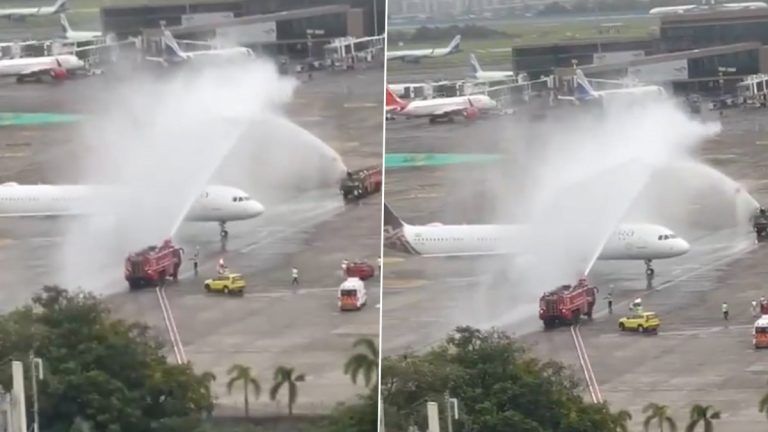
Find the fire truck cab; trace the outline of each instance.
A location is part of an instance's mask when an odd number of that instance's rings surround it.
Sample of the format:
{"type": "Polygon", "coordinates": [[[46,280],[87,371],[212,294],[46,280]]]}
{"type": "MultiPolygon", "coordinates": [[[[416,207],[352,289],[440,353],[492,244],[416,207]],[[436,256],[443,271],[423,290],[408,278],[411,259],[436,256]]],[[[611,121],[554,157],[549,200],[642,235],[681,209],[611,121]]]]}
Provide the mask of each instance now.
{"type": "Polygon", "coordinates": [[[175,282],[178,278],[178,274],[182,261],[183,249],[175,246],[170,239],[166,239],[160,246],[149,246],[137,252],[130,254],[125,261],[124,275],[130,289],[163,284],[168,277],[172,278],[175,282]]]}
{"type": "Polygon", "coordinates": [[[576,285],[563,285],[549,292],[543,294],[540,299],[539,317],[542,321],[546,329],[557,327],[559,325],[570,325],[579,323],[581,316],[585,316],[591,320],[593,310],[596,300],[597,287],[591,286],[587,283],[586,279],[582,278],[576,285]]]}
{"type": "Polygon", "coordinates": [[[382,166],[373,166],[355,171],[349,171],[344,179],[342,179],[340,186],[340,191],[345,201],[357,200],[380,191],[382,187],[382,166]]]}

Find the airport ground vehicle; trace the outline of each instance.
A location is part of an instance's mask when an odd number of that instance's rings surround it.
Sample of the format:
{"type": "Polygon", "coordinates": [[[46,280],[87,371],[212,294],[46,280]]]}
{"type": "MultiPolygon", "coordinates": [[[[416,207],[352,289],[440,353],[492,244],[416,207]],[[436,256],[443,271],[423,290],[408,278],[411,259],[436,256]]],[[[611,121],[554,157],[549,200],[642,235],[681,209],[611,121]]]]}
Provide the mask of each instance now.
{"type": "Polygon", "coordinates": [[[341,181],[340,190],[345,201],[357,200],[380,191],[382,187],[382,166],[373,166],[354,171],[348,171],[346,177],[341,181]]]}
{"type": "Polygon", "coordinates": [[[555,327],[559,325],[569,325],[578,323],[582,315],[592,319],[592,313],[596,300],[597,287],[589,285],[585,279],[580,279],[576,285],[563,285],[554,290],[543,294],[540,299],[539,317],[543,322],[545,328],[547,329],[555,327]]]}
{"type": "Polygon", "coordinates": [[[338,306],[340,311],[359,310],[367,304],[367,299],[366,290],[363,282],[358,278],[354,277],[350,277],[340,285],[338,293],[338,306]]]}
{"type": "Polygon", "coordinates": [[[758,241],[768,239],[768,211],[762,207],[752,216],[751,220],[754,230],[757,236],[758,241]]]}
{"type": "Polygon", "coordinates": [[[356,277],[363,281],[372,278],[375,274],[375,270],[374,266],[365,261],[355,261],[347,264],[346,269],[346,277],[356,277]]]}
{"type": "Polygon", "coordinates": [[[124,275],[130,289],[163,284],[168,277],[172,278],[175,282],[178,278],[178,274],[182,261],[183,249],[175,246],[170,239],[166,239],[160,246],[150,246],[128,256],[125,261],[124,275]]]}
{"type": "Polygon", "coordinates": [[[204,283],[204,289],[208,292],[221,292],[225,294],[232,294],[243,295],[246,287],[246,281],[242,274],[236,273],[226,273],[207,280],[204,283]]]}
{"type": "Polygon", "coordinates": [[[622,331],[637,331],[642,333],[647,332],[656,332],[660,326],[661,322],[657,315],[653,312],[645,312],[640,314],[635,314],[619,319],[618,327],[622,331]]]}
{"type": "Polygon", "coordinates": [[[768,347],[768,317],[762,316],[754,323],[753,330],[753,346],[755,349],[764,348],[768,347]]]}

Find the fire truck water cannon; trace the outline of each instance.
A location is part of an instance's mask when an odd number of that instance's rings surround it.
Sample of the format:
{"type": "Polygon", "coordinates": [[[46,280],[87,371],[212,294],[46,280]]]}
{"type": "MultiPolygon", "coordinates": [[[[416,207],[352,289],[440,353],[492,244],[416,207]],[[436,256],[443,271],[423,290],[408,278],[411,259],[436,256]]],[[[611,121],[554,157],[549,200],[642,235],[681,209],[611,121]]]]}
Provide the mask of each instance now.
{"type": "Polygon", "coordinates": [[[596,300],[598,288],[594,286],[590,286],[585,277],[580,279],[575,285],[563,285],[551,291],[544,293],[540,299],[539,317],[542,321],[546,329],[554,328],[563,325],[572,325],[578,323],[583,315],[591,319],[596,300]]]}
{"type": "Polygon", "coordinates": [[[183,249],[174,245],[170,239],[166,239],[160,246],[149,246],[137,252],[131,254],[126,258],[125,263],[124,275],[130,289],[152,286],[157,286],[165,283],[167,278],[172,278],[175,282],[178,278],[179,271],[182,261],[183,249]]]}

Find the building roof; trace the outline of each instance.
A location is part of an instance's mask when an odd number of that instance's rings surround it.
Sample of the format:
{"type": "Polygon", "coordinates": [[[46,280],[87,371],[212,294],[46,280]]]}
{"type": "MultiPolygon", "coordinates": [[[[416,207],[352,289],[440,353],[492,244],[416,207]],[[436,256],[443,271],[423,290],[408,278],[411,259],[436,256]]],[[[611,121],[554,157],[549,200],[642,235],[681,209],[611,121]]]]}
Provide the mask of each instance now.
{"type": "MultiPolygon", "coordinates": [[[[346,13],[351,9],[349,5],[332,5],[292,10],[268,14],[247,16],[213,24],[203,24],[184,26],[174,26],[165,28],[172,33],[194,33],[210,31],[216,28],[228,27],[261,23],[305,18],[314,16],[346,13]]],[[[144,29],[144,37],[158,37],[162,36],[162,29],[144,29]]]]}
{"type": "MultiPolygon", "coordinates": [[[[593,73],[604,72],[636,66],[661,63],[671,61],[713,56],[743,51],[754,50],[760,49],[763,45],[759,42],[747,42],[678,52],[655,55],[629,60],[624,62],[620,62],[596,65],[586,65],[579,68],[586,74],[593,73]]],[[[574,69],[570,68],[557,68],[555,73],[559,76],[567,77],[575,74],[574,69]]]]}
{"type": "Polygon", "coordinates": [[[768,9],[739,9],[735,10],[718,10],[698,12],[692,12],[659,16],[660,22],[660,27],[687,26],[691,26],[717,24],[747,22],[759,22],[768,21],[768,9]]]}

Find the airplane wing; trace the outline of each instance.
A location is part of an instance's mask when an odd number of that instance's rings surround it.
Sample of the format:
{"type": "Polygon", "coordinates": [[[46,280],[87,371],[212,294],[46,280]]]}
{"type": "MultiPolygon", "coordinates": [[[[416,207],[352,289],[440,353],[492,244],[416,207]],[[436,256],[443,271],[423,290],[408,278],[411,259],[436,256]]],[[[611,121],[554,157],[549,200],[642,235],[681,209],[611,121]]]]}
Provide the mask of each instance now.
{"type": "Polygon", "coordinates": [[[48,66],[41,67],[37,67],[31,68],[21,72],[17,76],[24,78],[29,78],[41,76],[45,75],[49,75],[55,68],[48,66]]]}
{"type": "Polygon", "coordinates": [[[444,116],[452,114],[460,114],[465,111],[467,107],[460,105],[451,106],[445,107],[431,114],[430,116],[444,116]]]}

